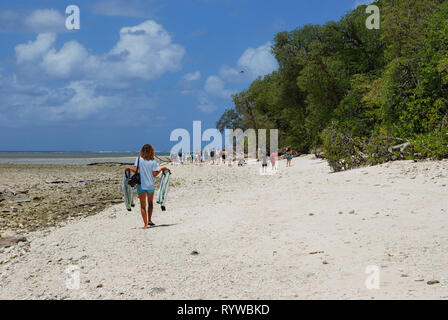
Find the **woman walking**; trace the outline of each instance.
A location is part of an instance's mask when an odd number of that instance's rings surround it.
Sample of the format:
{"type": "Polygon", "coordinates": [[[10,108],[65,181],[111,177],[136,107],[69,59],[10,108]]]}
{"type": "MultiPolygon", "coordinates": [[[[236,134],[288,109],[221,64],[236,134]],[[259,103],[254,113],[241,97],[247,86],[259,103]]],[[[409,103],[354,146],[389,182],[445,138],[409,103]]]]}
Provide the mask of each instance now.
{"type": "Polygon", "coordinates": [[[277,162],[278,156],[276,152],[272,152],[270,157],[272,168],[273,171],[277,170],[277,162]]]}
{"type": "Polygon", "coordinates": [[[262,152],[261,158],[262,164],[262,173],[266,173],[267,165],[267,156],[265,152],[262,152]]]}
{"type": "Polygon", "coordinates": [[[142,148],[138,157],[135,162],[134,167],[125,168],[127,170],[135,173],[140,172],[140,180],[141,184],[137,186],[137,192],[139,197],[141,212],[144,223],[143,229],[148,229],[148,225],[152,226],[156,225],[152,221],[153,203],[155,184],[155,178],[163,171],[167,170],[166,166],[158,170],[158,163],[154,160],[155,156],[154,148],[150,145],[146,143],[142,148]]]}

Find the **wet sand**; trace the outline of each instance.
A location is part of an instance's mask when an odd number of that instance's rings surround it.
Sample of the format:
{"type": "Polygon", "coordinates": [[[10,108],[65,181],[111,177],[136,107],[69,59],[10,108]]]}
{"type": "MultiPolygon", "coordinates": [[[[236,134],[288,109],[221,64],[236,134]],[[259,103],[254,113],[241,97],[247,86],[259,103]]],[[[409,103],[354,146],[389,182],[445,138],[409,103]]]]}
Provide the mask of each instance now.
{"type": "Polygon", "coordinates": [[[88,216],[99,212],[111,205],[120,202],[122,198],[120,187],[121,180],[120,176],[124,169],[125,165],[107,165],[89,166],[67,165],[17,164],[0,164],[0,230],[9,230],[21,234],[27,232],[59,225],[60,223],[77,217],[88,216]]]}

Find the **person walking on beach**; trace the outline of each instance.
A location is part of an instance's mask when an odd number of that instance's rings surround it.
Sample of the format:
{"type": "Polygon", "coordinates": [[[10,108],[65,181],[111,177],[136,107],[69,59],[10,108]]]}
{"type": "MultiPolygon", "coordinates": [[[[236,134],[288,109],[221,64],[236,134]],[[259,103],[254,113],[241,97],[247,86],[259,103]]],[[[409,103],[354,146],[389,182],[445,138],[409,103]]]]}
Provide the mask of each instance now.
{"type": "Polygon", "coordinates": [[[227,163],[226,162],[226,149],[224,148],[221,153],[222,161],[223,164],[227,163]]]}
{"type": "Polygon", "coordinates": [[[276,152],[272,152],[270,158],[273,172],[275,170],[277,170],[277,160],[278,156],[276,152]]]}
{"type": "Polygon", "coordinates": [[[286,167],[291,167],[291,161],[293,157],[292,154],[292,148],[290,147],[288,147],[286,153],[286,158],[287,162],[286,163],[286,167]]]}
{"type": "Polygon", "coordinates": [[[210,156],[210,150],[207,149],[205,152],[204,159],[205,162],[208,163],[211,161],[210,156]]]}
{"type": "Polygon", "coordinates": [[[234,156],[233,151],[230,151],[227,155],[228,166],[231,167],[233,164],[234,156]]]}
{"type": "Polygon", "coordinates": [[[212,163],[210,164],[214,165],[215,163],[215,151],[213,148],[210,153],[210,159],[212,163]]]}
{"type": "Polygon", "coordinates": [[[221,157],[220,159],[221,153],[219,148],[218,148],[215,153],[215,158],[217,166],[218,164],[219,166],[220,162],[221,157]]]}
{"type": "Polygon", "coordinates": [[[163,171],[167,170],[166,166],[158,169],[158,163],[154,160],[155,156],[154,148],[150,145],[146,143],[142,148],[135,162],[134,167],[130,167],[126,168],[127,171],[138,172],[140,173],[140,180],[141,184],[137,186],[137,192],[139,197],[141,212],[144,223],[143,229],[148,229],[148,225],[152,226],[156,225],[151,221],[153,210],[153,202],[155,186],[155,178],[163,171]]]}
{"type": "Polygon", "coordinates": [[[266,173],[267,165],[267,156],[265,152],[263,152],[261,156],[262,166],[262,173],[266,173]]]}

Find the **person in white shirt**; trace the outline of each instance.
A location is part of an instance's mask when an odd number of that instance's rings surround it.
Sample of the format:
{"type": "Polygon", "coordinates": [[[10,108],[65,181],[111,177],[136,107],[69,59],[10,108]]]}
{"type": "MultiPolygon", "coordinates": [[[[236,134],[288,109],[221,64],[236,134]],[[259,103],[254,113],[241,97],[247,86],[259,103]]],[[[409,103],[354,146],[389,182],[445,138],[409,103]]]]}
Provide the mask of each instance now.
{"type": "Polygon", "coordinates": [[[154,160],[155,156],[154,148],[150,145],[146,143],[142,148],[138,157],[135,162],[134,167],[130,167],[126,168],[127,171],[131,171],[135,173],[140,172],[140,180],[141,184],[137,186],[137,190],[140,201],[141,212],[144,223],[143,229],[148,229],[148,225],[152,226],[156,225],[152,221],[153,203],[155,184],[155,178],[163,171],[167,170],[166,166],[158,169],[158,163],[154,160]]]}

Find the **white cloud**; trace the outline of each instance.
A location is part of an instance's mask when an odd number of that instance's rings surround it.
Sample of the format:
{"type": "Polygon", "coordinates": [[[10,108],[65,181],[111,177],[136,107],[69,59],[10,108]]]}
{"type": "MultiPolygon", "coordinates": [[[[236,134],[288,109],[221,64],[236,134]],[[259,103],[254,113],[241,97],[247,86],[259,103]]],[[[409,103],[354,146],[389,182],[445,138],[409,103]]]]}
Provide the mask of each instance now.
{"type": "Polygon", "coordinates": [[[0,11],[0,31],[7,32],[28,31],[38,33],[50,33],[65,32],[65,15],[54,9],[39,9],[31,12],[20,12],[12,10],[8,10],[0,11]]]}
{"type": "MultiPolygon", "coordinates": [[[[278,68],[278,64],[271,51],[271,41],[267,43],[256,48],[249,48],[244,51],[236,63],[236,67],[231,67],[223,65],[220,70],[219,75],[211,75],[206,80],[203,90],[192,90],[188,88],[180,93],[185,94],[195,94],[198,98],[198,105],[197,109],[203,112],[212,112],[217,109],[216,105],[210,100],[217,99],[228,99],[238,91],[227,88],[230,83],[242,82],[246,83],[254,80],[258,77],[271,73],[278,68]]],[[[199,70],[194,74],[186,74],[183,79],[195,79],[196,75],[200,75],[199,70]]]]}
{"type": "Polygon", "coordinates": [[[271,44],[269,41],[268,43],[255,49],[251,48],[247,49],[243,54],[238,61],[238,66],[249,71],[252,75],[257,76],[262,76],[270,73],[277,69],[278,65],[276,60],[271,52],[271,44]]]}
{"type": "Polygon", "coordinates": [[[50,49],[54,45],[56,38],[56,34],[39,34],[35,41],[30,41],[25,44],[20,44],[15,47],[16,57],[18,63],[30,62],[43,57],[50,49]]]}
{"type": "Polygon", "coordinates": [[[217,108],[214,104],[210,102],[206,96],[203,96],[199,98],[199,104],[197,107],[198,110],[205,113],[210,113],[216,110],[217,108]]]}
{"type": "Polygon", "coordinates": [[[129,125],[129,122],[151,122],[151,112],[155,107],[155,98],[148,93],[144,93],[114,90],[107,92],[102,91],[98,83],[94,81],[74,81],[64,86],[56,88],[44,87],[38,84],[25,85],[16,81],[15,77],[6,77],[0,72],[0,125],[7,127],[22,127],[29,124],[38,125],[54,122],[71,123],[75,120],[80,121],[88,119],[95,119],[101,121],[107,121],[108,125],[129,125]],[[138,118],[128,116],[131,112],[140,114],[138,118]]]}
{"type": "Polygon", "coordinates": [[[65,17],[59,11],[52,9],[40,9],[32,12],[29,16],[24,19],[24,24],[30,31],[43,32],[55,32],[64,30],[65,26],[65,17]]]}
{"type": "Polygon", "coordinates": [[[271,73],[278,68],[278,64],[274,56],[272,55],[271,48],[272,43],[269,42],[257,48],[247,48],[237,62],[237,68],[226,66],[221,67],[220,74],[223,79],[233,82],[248,82],[252,81],[258,77],[271,73]]]}
{"type": "Polygon", "coordinates": [[[68,123],[74,120],[93,120],[106,121],[111,125],[122,125],[128,121],[151,123],[154,118],[148,110],[153,109],[156,104],[155,95],[138,85],[146,81],[158,78],[168,72],[179,71],[182,67],[182,61],[186,50],[173,42],[171,37],[163,27],[153,21],[146,21],[136,26],[121,28],[120,38],[110,51],[102,54],[93,54],[78,41],[68,41],[58,46],[55,33],[46,33],[38,34],[35,40],[20,44],[15,47],[17,75],[5,76],[0,68],[0,124],[7,126],[21,126],[29,124],[44,124],[52,122],[68,123]],[[128,117],[130,112],[138,112],[138,119],[128,117]],[[50,82],[49,87],[44,84],[50,82]]]}
{"type": "Polygon", "coordinates": [[[179,71],[182,67],[181,63],[186,51],[182,46],[172,43],[171,37],[168,33],[162,26],[151,20],[147,20],[139,25],[132,27],[126,27],[121,29],[120,34],[120,39],[113,49],[109,52],[109,57],[118,57],[119,62],[113,61],[108,61],[103,69],[109,71],[107,77],[114,77],[137,78],[149,80],[159,77],[165,73],[179,71]]]}
{"type": "Polygon", "coordinates": [[[101,109],[114,102],[112,97],[108,97],[101,95],[97,95],[95,92],[95,84],[92,82],[71,82],[65,89],[71,90],[74,94],[68,100],[61,104],[51,105],[47,106],[47,116],[53,121],[60,121],[66,119],[74,119],[79,120],[84,118],[97,112],[101,109]]]}
{"type": "Polygon", "coordinates": [[[201,78],[201,74],[199,70],[193,73],[188,73],[184,75],[183,79],[187,81],[196,81],[200,79],[201,78]]]}
{"type": "Polygon", "coordinates": [[[225,89],[225,82],[220,78],[216,76],[209,76],[206,81],[204,91],[208,94],[213,97],[220,98],[230,98],[230,96],[235,92],[230,90],[225,89]]]}
{"type": "Polygon", "coordinates": [[[15,49],[18,64],[23,66],[27,75],[42,78],[41,70],[49,79],[94,80],[102,81],[112,85],[124,84],[127,80],[151,80],[159,77],[168,72],[179,71],[182,67],[182,60],[185,54],[185,50],[182,46],[172,43],[171,37],[162,26],[153,21],[149,20],[133,27],[125,27],[121,29],[119,42],[107,53],[102,55],[92,55],[79,42],[73,41],[65,43],[59,51],[54,47],[56,38],[54,34],[39,34],[35,41],[17,45],[15,49]]]}
{"type": "Polygon", "coordinates": [[[46,74],[52,78],[66,79],[77,78],[89,72],[94,71],[98,66],[96,57],[90,55],[82,45],[75,41],[71,41],[64,44],[62,48],[58,51],[53,48],[46,53],[40,65],[45,70],[46,74]]]}

